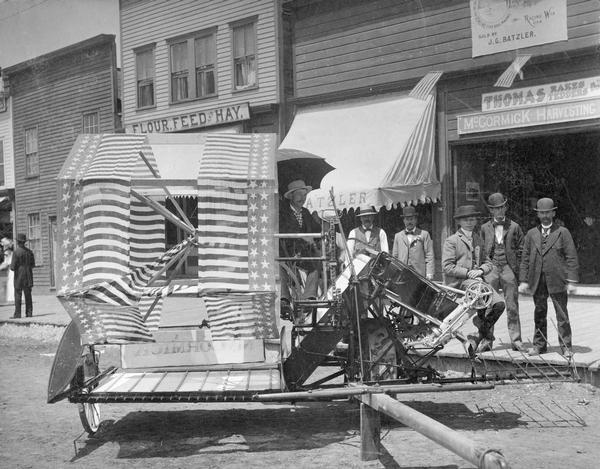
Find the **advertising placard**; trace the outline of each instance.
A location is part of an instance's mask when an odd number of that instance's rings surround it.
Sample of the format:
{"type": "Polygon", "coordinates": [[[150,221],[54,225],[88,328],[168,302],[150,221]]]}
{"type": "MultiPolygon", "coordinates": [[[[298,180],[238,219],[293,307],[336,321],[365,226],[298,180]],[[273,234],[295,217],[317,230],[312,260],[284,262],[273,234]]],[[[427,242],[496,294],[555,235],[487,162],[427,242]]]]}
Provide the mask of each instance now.
{"type": "Polygon", "coordinates": [[[470,0],[471,15],[472,53],[473,57],[492,54],[504,51],[519,49],[568,39],[567,30],[567,11],[566,0],[470,0]]]}

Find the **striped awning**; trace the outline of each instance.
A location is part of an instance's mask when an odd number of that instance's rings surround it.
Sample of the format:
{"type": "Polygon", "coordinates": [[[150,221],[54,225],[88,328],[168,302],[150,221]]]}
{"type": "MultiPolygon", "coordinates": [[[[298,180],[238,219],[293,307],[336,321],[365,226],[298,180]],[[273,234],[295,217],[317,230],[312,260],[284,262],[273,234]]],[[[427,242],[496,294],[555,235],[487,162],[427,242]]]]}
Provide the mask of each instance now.
{"type": "Polygon", "coordinates": [[[435,138],[435,112],[436,104],[434,87],[439,76],[429,80],[426,92],[386,96],[311,107],[300,110],[296,115],[289,132],[281,144],[278,151],[306,157],[322,157],[336,169],[324,176],[319,189],[309,193],[306,205],[312,212],[331,207],[329,191],[333,188],[338,209],[348,209],[369,204],[377,208],[439,200],[441,193],[441,185],[437,178],[434,158],[435,138]]]}

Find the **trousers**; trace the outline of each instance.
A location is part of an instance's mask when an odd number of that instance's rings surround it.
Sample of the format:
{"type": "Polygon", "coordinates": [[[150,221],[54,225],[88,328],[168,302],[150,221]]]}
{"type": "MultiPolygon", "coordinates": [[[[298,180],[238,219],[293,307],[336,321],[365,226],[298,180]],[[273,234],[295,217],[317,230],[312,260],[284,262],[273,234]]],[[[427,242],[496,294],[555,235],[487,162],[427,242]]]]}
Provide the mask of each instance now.
{"type": "Polygon", "coordinates": [[[497,291],[502,290],[506,306],[507,326],[511,343],[522,342],[518,298],[518,281],[513,271],[508,264],[501,266],[496,264],[494,269],[486,276],[486,281],[497,291]]]}
{"type": "Polygon", "coordinates": [[[547,320],[548,296],[551,299],[555,310],[559,340],[559,344],[561,348],[571,348],[572,344],[572,332],[568,315],[567,304],[568,297],[567,292],[551,293],[548,292],[545,275],[542,272],[538,286],[533,296],[535,308],[534,313],[535,331],[534,333],[533,346],[541,350],[546,350],[547,346],[547,320]]]}
{"type": "Polygon", "coordinates": [[[32,291],[32,287],[27,287],[19,288],[15,287],[15,310],[14,317],[21,317],[22,301],[23,294],[25,298],[25,313],[26,317],[32,317],[33,312],[32,291]]]}

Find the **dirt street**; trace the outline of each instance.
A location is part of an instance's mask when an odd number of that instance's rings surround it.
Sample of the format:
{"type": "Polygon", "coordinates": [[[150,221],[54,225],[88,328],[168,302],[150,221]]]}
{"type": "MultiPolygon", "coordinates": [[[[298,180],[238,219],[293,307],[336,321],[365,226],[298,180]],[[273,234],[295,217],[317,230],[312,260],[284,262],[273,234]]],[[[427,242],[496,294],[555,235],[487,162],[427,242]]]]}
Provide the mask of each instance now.
{"type": "MultiPolygon", "coordinates": [[[[382,431],[383,454],[378,461],[361,463],[358,406],[345,402],[288,405],[174,404],[120,404],[102,405],[103,424],[94,439],[83,435],[75,404],[64,401],[53,405],[46,404],[47,380],[57,343],[55,337],[23,337],[0,333],[0,466],[8,468],[47,468],[80,467],[90,469],[112,467],[143,468],[226,468],[283,467],[320,468],[344,467],[395,468],[471,468],[470,464],[406,427],[385,419],[382,431]]],[[[502,450],[513,468],[595,468],[600,458],[600,396],[595,390],[581,384],[544,384],[500,386],[492,391],[405,395],[402,400],[418,410],[471,438],[482,446],[502,450]]]]}

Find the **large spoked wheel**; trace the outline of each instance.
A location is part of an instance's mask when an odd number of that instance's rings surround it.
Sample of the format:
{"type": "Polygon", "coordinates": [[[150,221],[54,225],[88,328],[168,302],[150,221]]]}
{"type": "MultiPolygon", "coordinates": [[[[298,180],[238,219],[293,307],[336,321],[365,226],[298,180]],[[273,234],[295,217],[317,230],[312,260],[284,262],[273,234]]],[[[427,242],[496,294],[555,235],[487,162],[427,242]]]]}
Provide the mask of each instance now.
{"type": "Polygon", "coordinates": [[[492,301],[493,290],[489,285],[483,282],[476,282],[469,285],[465,291],[465,299],[467,303],[472,303],[472,308],[477,309],[481,309],[489,307],[492,301]]]}
{"type": "Polygon", "coordinates": [[[100,413],[100,408],[99,404],[95,403],[89,403],[85,402],[78,404],[79,415],[84,429],[89,435],[94,435],[98,431],[100,424],[101,420],[100,413]]]}

